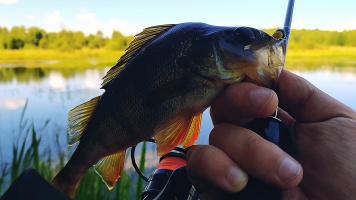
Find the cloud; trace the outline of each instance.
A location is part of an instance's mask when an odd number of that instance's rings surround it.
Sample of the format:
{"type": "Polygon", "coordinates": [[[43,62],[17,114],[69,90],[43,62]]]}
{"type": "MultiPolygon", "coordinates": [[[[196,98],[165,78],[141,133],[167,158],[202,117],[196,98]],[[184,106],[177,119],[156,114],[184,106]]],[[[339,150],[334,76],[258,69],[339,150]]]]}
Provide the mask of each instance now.
{"type": "Polygon", "coordinates": [[[137,34],[137,33],[142,31],[146,26],[144,25],[130,24],[124,21],[120,20],[116,18],[111,18],[107,24],[104,24],[105,26],[106,31],[110,31],[112,33],[113,30],[116,30],[121,32],[122,34],[127,35],[132,35],[137,34]]]}
{"type": "Polygon", "coordinates": [[[35,15],[31,14],[24,14],[23,17],[23,19],[28,20],[33,20],[35,17],[35,15]]]}
{"type": "Polygon", "coordinates": [[[50,13],[45,15],[43,21],[44,29],[49,32],[57,32],[65,28],[64,22],[62,17],[59,11],[54,11],[50,13]]]}
{"type": "Polygon", "coordinates": [[[100,22],[97,18],[97,15],[94,13],[90,13],[86,12],[84,13],[80,13],[75,15],[74,20],[72,23],[67,23],[66,25],[67,29],[77,31],[81,31],[85,33],[86,34],[95,33],[99,30],[100,30],[101,23],[100,22]]]}
{"type": "Polygon", "coordinates": [[[355,30],[356,28],[356,20],[343,20],[342,22],[334,23],[329,23],[329,25],[325,28],[328,30],[344,31],[345,30],[355,30]]]}
{"type": "Polygon", "coordinates": [[[80,13],[75,16],[75,20],[80,23],[85,24],[98,24],[99,22],[95,13],[80,13]]]}
{"type": "Polygon", "coordinates": [[[293,19],[292,22],[291,27],[294,29],[301,29],[306,28],[306,21],[307,21],[305,17],[297,17],[293,19]]]}
{"type": "Polygon", "coordinates": [[[267,28],[276,28],[281,26],[278,21],[274,20],[269,22],[268,23],[266,27],[267,28]]]}
{"type": "Polygon", "coordinates": [[[141,25],[132,25],[126,22],[116,18],[112,18],[105,22],[99,20],[97,15],[96,14],[80,8],[80,12],[75,15],[74,21],[75,22],[66,24],[66,27],[70,30],[75,30],[84,32],[86,34],[94,34],[99,30],[103,32],[104,36],[110,37],[112,34],[113,30],[120,31],[122,34],[127,35],[132,35],[137,33],[141,31],[145,26],[141,25]]]}
{"type": "MultiPolygon", "coordinates": [[[[127,22],[121,20],[117,18],[111,18],[106,21],[101,21],[98,17],[96,13],[90,12],[85,7],[81,7],[78,13],[74,16],[72,21],[68,22],[64,20],[64,19],[59,11],[54,11],[45,15],[43,21],[43,25],[45,30],[49,32],[57,32],[63,29],[74,31],[81,31],[86,35],[90,34],[94,34],[99,30],[103,32],[104,36],[111,37],[113,31],[119,31],[125,35],[132,35],[136,34],[141,31],[147,26],[140,24],[131,24],[127,22]]],[[[26,18],[32,18],[29,14],[26,18]]]]}
{"type": "Polygon", "coordinates": [[[13,4],[18,2],[18,0],[0,0],[0,4],[5,4],[6,5],[13,4]]]}

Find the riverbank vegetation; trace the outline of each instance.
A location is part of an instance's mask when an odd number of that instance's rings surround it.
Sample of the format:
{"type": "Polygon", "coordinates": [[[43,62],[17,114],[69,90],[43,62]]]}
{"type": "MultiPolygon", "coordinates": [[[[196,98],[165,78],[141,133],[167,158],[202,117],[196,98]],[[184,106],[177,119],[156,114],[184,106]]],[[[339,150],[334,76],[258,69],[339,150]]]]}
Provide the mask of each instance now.
{"type": "MultiPolygon", "coordinates": [[[[24,26],[15,26],[10,29],[6,27],[0,27],[0,49],[41,49],[61,51],[68,51],[86,49],[101,49],[122,51],[126,49],[131,41],[134,39],[134,36],[126,36],[118,31],[114,31],[110,37],[105,37],[101,31],[99,31],[95,34],[86,35],[80,31],[75,31],[63,30],[59,32],[47,32],[43,29],[36,27],[25,28],[24,26]]],[[[338,31],[328,31],[315,29],[313,30],[301,29],[297,30],[293,30],[290,38],[289,49],[324,49],[331,46],[346,47],[356,47],[356,30],[338,31]]],[[[272,29],[264,29],[267,33],[272,34],[277,28],[272,29]]]]}
{"type": "MultiPolygon", "coordinates": [[[[13,182],[17,180],[17,179],[24,170],[31,168],[35,169],[46,181],[50,182],[59,171],[63,168],[73,151],[66,148],[62,148],[59,141],[59,135],[56,134],[56,139],[54,142],[56,145],[56,150],[49,147],[45,147],[46,144],[42,142],[42,138],[48,133],[46,127],[49,121],[45,122],[43,127],[35,127],[24,117],[27,104],[26,102],[21,114],[18,132],[18,138],[13,144],[11,150],[5,150],[0,147],[0,199],[13,182]],[[3,161],[4,152],[8,152],[7,156],[11,156],[11,161],[7,162],[3,161]]],[[[90,168],[85,174],[82,179],[77,190],[74,200],[84,200],[91,199],[95,200],[110,199],[118,199],[129,200],[140,195],[143,189],[145,183],[143,182],[141,177],[137,176],[134,171],[125,169],[121,177],[115,185],[115,187],[111,190],[108,189],[101,179],[101,177],[97,175],[93,168],[90,168]]],[[[139,154],[140,160],[139,158],[140,164],[139,168],[144,174],[145,170],[146,146],[144,142],[141,148],[141,154],[139,154]]]]}
{"type": "MultiPolygon", "coordinates": [[[[110,37],[105,37],[100,30],[95,34],[84,35],[84,32],[63,30],[59,32],[47,32],[41,28],[35,27],[26,28],[22,26],[16,26],[9,29],[5,27],[0,27],[0,67],[8,68],[15,67],[38,68],[79,68],[102,67],[109,67],[113,66],[123,53],[135,36],[126,36],[115,30],[110,37]]],[[[287,59],[290,64],[301,61],[315,62],[326,61],[329,59],[333,62],[338,62],[346,59],[351,60],[356,57],[356,30],[344,31],[340,32],[336,31],[310,30],[302,29],[300,30],[292,30],[288,50],[287,59]]],[[[271,34],[277,29],[264,29],[267,33],[271,34]]]]}
{"type": "Polygon", "coordinates": [[[105,37],[101,31],[99,31],[95,34],[84,35],[84,33],[80,31],[71,31],[63,30],[59,32],[50,32],[48,33],[44,30],[40,28],[36,27],[25,28],[24,26],[15,26],[10,29],[4,27],[0,27],[0,49],[50,49],[62,51],[69,51],[81,49],[83,48],[96,49],[104,48],[110,50],[122,50],[126,49],[129,43],[133,40],[134,36],[125,36],[118,31],[113,31],[111,37],[105,37]]]}
{"type": "MultiPolygon", "coordinates": [[[[40,152],[39,146],[42,145],[41,140],[41,136],[32,125],[27,131],[24,140],[13,145],[12,151],[13,155],[12,161],[8,163],[0,162],[0,198],[10,186],[20,175],[25,170],[31,168],[35,169],[46,181],[50,182],[59,170],[64,167],[65,161],[69,159],[70,154],[58,148],[57,156],[52,155],[50,147],[40,152]]],[[[118,181],[112,190],[108,190],[108,189],[101,179],[101,177],[97,175],[93,168],[90,168],[87,173],[83,176],[78,188],[74,200],[84,200],[91,199],[95,200],[108,199],[119,199],[130,200],[134,196],[140,195],[144,184],[139,176],[136,181],[133,175],[124,171],[122,176],[118,181]]],[[[141,159],[144,163],[144,153],[141,159]]],[[[143,166],[140,170],[144,170],[143,166]]]]}

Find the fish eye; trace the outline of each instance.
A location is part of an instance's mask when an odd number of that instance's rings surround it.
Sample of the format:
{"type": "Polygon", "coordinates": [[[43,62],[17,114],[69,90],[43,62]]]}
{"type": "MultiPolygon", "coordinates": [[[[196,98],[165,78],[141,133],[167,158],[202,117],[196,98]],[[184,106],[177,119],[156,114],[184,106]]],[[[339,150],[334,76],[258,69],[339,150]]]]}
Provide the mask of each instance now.
{"type": "Polygon", "coordinates": [[[234,37],[236,41],[240,44],[244,46],[251,44],[255,39],[255,36],[253,32],[247,27],[239,27],[234,30],[234,37]]]}

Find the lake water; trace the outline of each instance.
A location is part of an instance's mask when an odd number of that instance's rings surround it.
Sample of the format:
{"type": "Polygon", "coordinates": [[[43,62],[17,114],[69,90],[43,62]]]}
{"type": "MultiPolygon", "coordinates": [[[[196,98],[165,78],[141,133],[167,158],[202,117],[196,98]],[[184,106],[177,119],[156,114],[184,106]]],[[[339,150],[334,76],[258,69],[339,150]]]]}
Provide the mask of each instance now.
{"type": "MultiPolygon", "coordinates": [[[[1,157],[0,161],[11,161],[12,145],[20,138],[24,136],[24,132],[20,130],[21,124],[26,124],[26,129],[33,123],[38,133],[42,134],[40,150],[48,147],[55,148],[55,135],[59,135],[60,149],[65,151],[67,144],[66,132],[67,126],[67,114],[70,109],[102,93],[104,91],[99,89],[101,83],[101,79],[105,74],[109,68],[87,69],[43,69],[39,68],[29,69],[22,67],[16,67],[6,68],[0,66],[0,133],[1,157]]],[[[341,67],[337,65],[331,66],[320,64],[315,64],[310,71],[302,66],[294,66],[291,71],[305,78],[330,95],[347,105],[356,110],[356,68],[355,63],[348,65],[343,64],[341,67]]],[[[211,121],[208,112],[204,112],[201,134],[197,143],[208,143],[208,135],[212,127],[211,121]]]]}

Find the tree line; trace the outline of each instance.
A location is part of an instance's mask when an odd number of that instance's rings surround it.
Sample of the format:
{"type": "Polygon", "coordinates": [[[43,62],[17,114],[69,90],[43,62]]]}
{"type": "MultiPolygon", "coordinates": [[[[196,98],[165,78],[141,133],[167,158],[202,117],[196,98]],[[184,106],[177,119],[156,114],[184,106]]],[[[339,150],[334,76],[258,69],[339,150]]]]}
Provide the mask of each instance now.
{"type": "MultiPolygon", "coordinates": [[[[80,31],[75,31],[63,30],[59,32],[47,32],[41,28],[35,27],[26,28],[23,26],[15,26],[10,29],[4,27],[0,27],[0,49],[49,49],[62,50],[66,51],[87,48],[93,49],[96,48],[105,48],[111,50],[125,50],[134,38],[134,36],[124,36],[120,31],[113,31],[111,37],[105,37],[101,31],[99,31],[95,34],[86,35],[80,31]]],[[[300,30],[292,30],[289,45],[289,49],[316,49],[325,48],[329,46],[356,46],[356,30],[344,31],[340,32],[336,31],[310,30],[302,29],[300,30]]],[[[265,32],[272,33],[277,29],[265,29],[265,32]]]]}
{"type": "Polygon", "coordinates": [[[23,26],[15,26],[10,29],[4,27],[0,27],[0,49],[49,49],[62,50],[66,51],[79,49],[84,48],[88,48],[92,49],[97,48],[106,48],[112,50],[125,50],[129,44],[134,38],[133,36],[125,36],[118,31],[113,31],[111,37],[105,37],[101,31],[99,31],[95,34],[90,34],[86,36],[83,32],[79,31],[75,31],[63,30],[59,32],[47,32],[41,28],[35,27],[31,27],[27,29],[23,26]]]}
{"type": "MultiPolygon", "coordinates": [[[[289,49],[320,49],[325,48],[331,46],[351,46],[356,47],[356,30],[334,31],[329,31],[314,29],[315,30],[301,29],[296,30],[292,29],[289,41],[289,49]]],[[[277,29],[267,29],[266,32],[271,34],[277,29]]]]}

